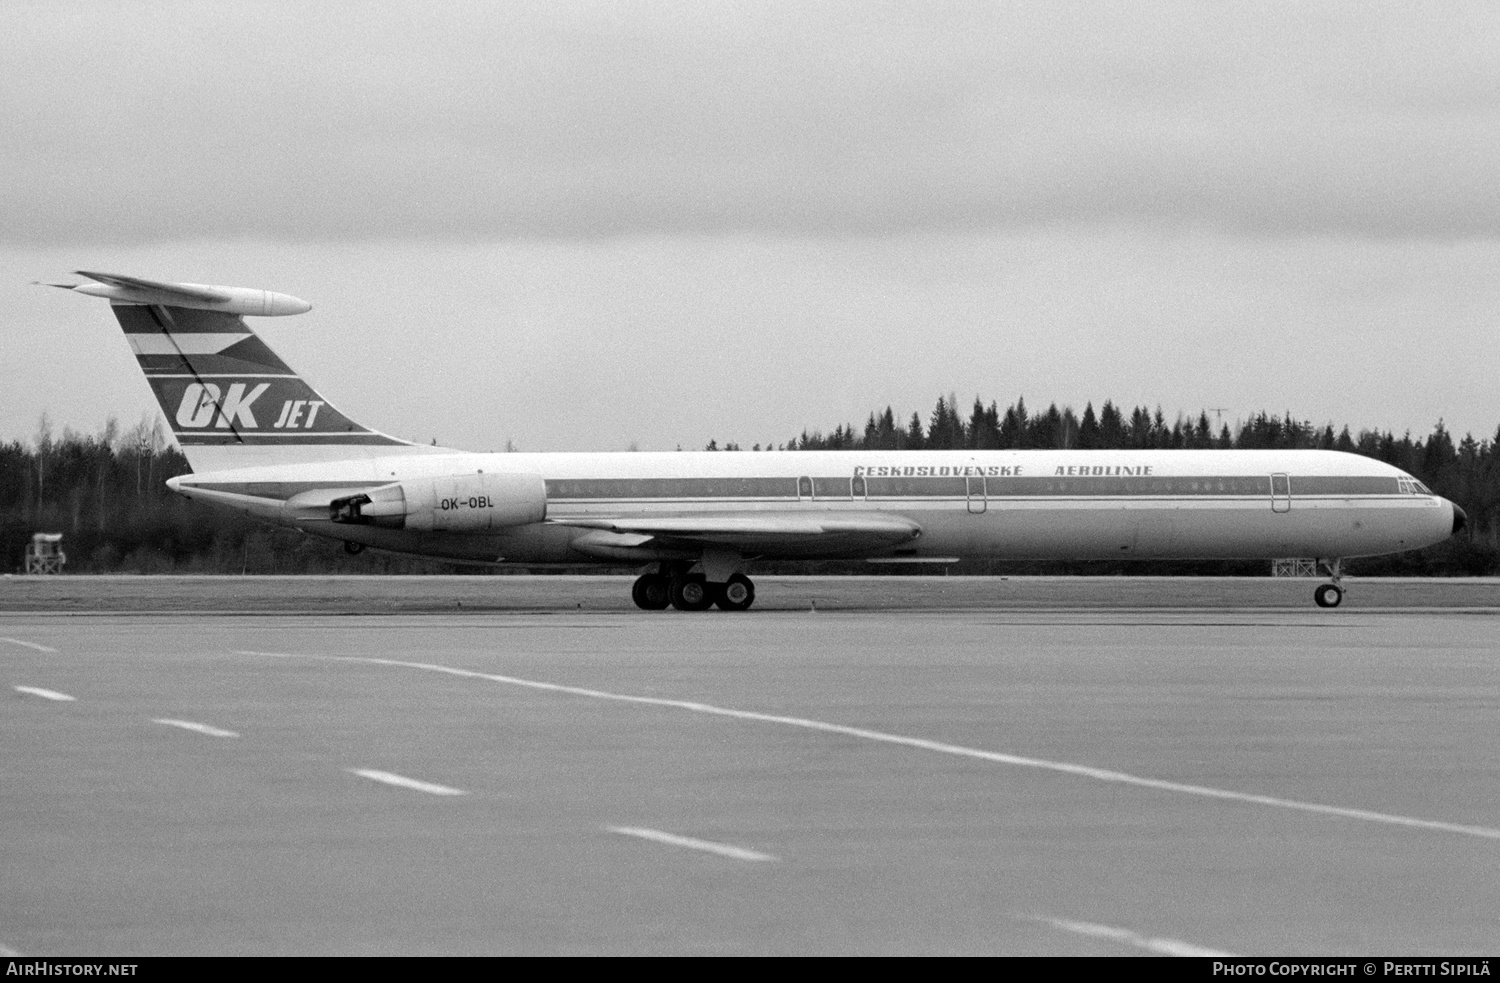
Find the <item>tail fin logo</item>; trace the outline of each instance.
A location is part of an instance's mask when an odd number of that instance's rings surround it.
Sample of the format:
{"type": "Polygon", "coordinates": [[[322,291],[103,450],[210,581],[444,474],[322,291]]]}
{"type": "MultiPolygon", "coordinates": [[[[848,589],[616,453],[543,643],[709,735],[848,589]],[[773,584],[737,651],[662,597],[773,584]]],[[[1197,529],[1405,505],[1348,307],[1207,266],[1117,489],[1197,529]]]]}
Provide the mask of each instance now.
{"type": "Polygon", "coordinates": [[[274,428],[297,428],[312,429],[319,410],[326,402],[319,400],[285,400],[280,415],[273,425],[274,428]]]}
{"type": "Polygon", "coordinates": [[[230,384],[228,393],[221,398],[221,388],[216,384],[195,382],[186,387],[176,414],[176,423],[186,428],[205,428],[213,422],[217,428],[226,429],[236,424],[249,429],[256,429],[259,425],[251,409],[252,404],[270,388],[269,383],[260,383],[246,395],[247,383],[230,384]]]}
{"type": "Polygon", "coordinates": [[[207,427],[211,422],[219,403],[220,391],[218,386],[211,384],[193,383],[186,388],[176,414],[176,421],[179,426],[192,428],[207,427]]]}

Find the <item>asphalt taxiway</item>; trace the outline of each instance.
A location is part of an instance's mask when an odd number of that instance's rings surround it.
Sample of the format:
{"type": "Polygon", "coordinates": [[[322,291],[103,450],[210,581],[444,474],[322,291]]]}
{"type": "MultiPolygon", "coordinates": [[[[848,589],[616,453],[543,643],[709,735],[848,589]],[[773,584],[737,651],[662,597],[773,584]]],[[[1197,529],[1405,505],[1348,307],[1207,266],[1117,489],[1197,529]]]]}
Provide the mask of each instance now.
{"type": "Polygon", "coordinates": [[[0,948],[29,955],[223,953],[985,953],[1494,954],[1500,931],[1500,619],[1493,610],[1099,609],[830,610],[690,615],[582,609],[394,614],[0,614],[0,779],[0,948]]]}

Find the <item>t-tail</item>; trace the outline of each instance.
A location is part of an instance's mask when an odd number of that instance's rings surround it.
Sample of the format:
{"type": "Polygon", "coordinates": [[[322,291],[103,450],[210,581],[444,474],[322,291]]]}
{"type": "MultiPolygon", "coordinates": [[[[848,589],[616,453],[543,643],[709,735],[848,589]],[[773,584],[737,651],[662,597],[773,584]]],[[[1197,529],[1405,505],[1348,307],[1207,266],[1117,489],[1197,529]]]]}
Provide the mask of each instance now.
{"type": "Polygon", "coordinates": [[[291,296],[262,290],[154,281],[102,273],[77,271],[94,282],[83,284],[50,284],[108,300],[190,466],[196,473],[262,465],[366,458],[440,450],[394,438],[349,419],[290,368],[247,325],[243,316],[272,316],[305,313],[312,305],[291,296]]]}

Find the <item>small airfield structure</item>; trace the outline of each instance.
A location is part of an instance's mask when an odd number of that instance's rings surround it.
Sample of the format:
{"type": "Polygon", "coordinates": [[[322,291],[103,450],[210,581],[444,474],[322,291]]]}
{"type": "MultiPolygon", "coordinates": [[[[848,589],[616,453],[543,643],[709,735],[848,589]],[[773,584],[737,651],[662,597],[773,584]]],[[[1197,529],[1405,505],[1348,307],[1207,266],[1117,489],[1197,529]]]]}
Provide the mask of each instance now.
{"type": "Polygon", "coordinates": [[[66,555],[61,547],[62,533],[47,533],[39,532],[34,534],[26,550],[25,567],[25,574],[61,574],[66,561],[66,555]]]}

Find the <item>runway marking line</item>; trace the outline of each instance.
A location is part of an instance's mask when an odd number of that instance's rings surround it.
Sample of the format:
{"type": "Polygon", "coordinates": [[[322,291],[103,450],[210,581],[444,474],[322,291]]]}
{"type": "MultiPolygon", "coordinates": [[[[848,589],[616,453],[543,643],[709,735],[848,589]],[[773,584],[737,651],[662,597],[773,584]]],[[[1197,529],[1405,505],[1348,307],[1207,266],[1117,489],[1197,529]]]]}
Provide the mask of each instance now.
{"type": "Polygon", "coordinates": [[[42,652],[55,654],[57,650],[47,646],[18,639],[7,637],[0,637],[0,642],[4,642],[28,648],[42,652]]]}
{"type": "Polygon", "coordinates": [[[76,697],[56,691],[32,686],[17,685],[13,688],[20,693],[38,696],[47,699],[57,701],[76,701],[76,697]]]}
{"type": "Polygon", "coordinates": [[[241,736],[236,732],[215,727],[207,724],[190,721],[166,718],[156,718],[151,722],[199,733],[214,737],[229,738],[235,738],[241,736]]]}
{"type": "Polygon", "coordinates": [[[464,790],[418,780],[393,773],[374,769],[361,769],[349,768],[349,772],[355,775],[386,784],[436,795],[455,796],[467,794],[464,790]]]}
{"type": "Polygon", "coordinates": [[[363,656],[337,656],[236,650],[236,654],[276,658],[307,659],[409,668],[539,690],[617,702],[681,709],[702,714],[790,726],[992,762],[1162,791],[1258,805],[1376,823],[1460,834],[1500,841],[1500,829],[1440,821],[1302,801],[1153,778],[1086,765],[1007,754],[926,739],[810,719],[735,709],[692,701],[632,695],[430,664],[363,656]]]}
{"type": "Polygon", "coordinates": [[[609,832],[638,838],[673,846],[713,853],[733,859],[756,862],[775,861],[779,858],[772,855],[732,845],[683,836],[649,828],[611,826],[606,828],[609,832]]]}
{"type": "Polygon", "coordinates": [[[1064,931],[1087,936],[1105,939],[1163,955],[1190,957],[1236,958],[1233,954],[1199,946],[1177,940],[1144,936],[1130,930],[1092,923],[1061,919],[1034,917],[1030,919],[1064,931]]]}

